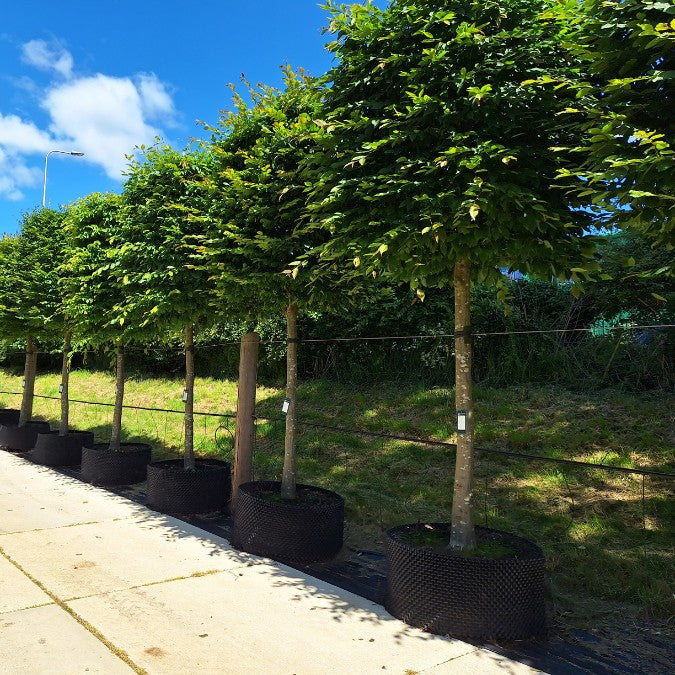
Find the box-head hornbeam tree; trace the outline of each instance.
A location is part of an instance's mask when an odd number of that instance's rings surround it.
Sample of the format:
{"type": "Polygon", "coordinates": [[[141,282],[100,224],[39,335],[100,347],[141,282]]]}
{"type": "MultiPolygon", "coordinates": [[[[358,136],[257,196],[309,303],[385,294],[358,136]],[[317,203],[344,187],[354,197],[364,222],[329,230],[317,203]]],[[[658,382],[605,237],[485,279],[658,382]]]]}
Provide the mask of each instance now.
{"type": "Polygon", "coordinates": [[[546,3],[527,0],[506,0],[502,2],[392,1],[384,11],[372,4],[343,6],[328,1],[333,42],[328,46],[338,61],[327,77],[331,84],[325,95],[323,151],[308,159],[309,195],[314,222],[333,236],[323,253],[324,260],[343,259],[371,273],[385,272],[400,281],[407,281],[422,299],[426,288],[455,287],[456,404],[458,415],[457,453],[450,548],[471,549],[476,541],[471,510],[474,428],[471,377],[472,347],[469,295],[471,280],[480,279],[502,285],[504,267],[536,275],[583,279],[588,269],[578,262],[593,251],[585,235],[586,215],[574,210],[563,192],[554,188],[556,172],[569,158],[551,147],[575,144],[554,114],[559,108],[558,93],[543,86],[521,86],[524,80],[546,74],[554,77],[570,68],[554,22],[540,17],[546,3]]]}
{"type": "Polygon", "coordinates": [[[134,329],[126,320],[123,307],[124,298],[122,288],[119,262],[114,251],[120,242],[121,199],[119,195],[108,193],[94,193],[77,201],[69,206],[64,226],[67,240],[67,257],[61,270],[62,274],[61,283],[64,290],[64,304],[67,321],[80,343],[97,347],[114,348],[116,353],[116,393],[110,441],[110,450],[120,451],[124,389],[124,346],[136,336],[134,329]]]}
{"type": "Polygon", "coordinates": [[[144,148],[140,158],[130,163],[123,191],[123,211],[121,244],[115,253],[120,266],[120,282],[123,288],[125,317],[144,334],[150,335],[156,340],[169,339],[180,333],[184,333],[186,362],[185,395],[185,438],[184,469],[195,470],[193,430],[194,370],[194,328],[207,326],[233,308],[233,303],[224,301],[221,306],[216,306],[214,280],[205,263],[204,240],[208,239],[208,221],[205,215],[209,188],[207,179],[212,163],[209,152],[196,147],[180,151],[164,145],[144,148]]]}
{"type": "Polygon", "coordinates": [[[286,66],[282,91],[271,87],[248,88],[248,101],[235,93],[233,109],[223,112],[216,126],[210,127],[215,166],[213,199],[210,214],[218,225],[218,236],[211,243],[213,269],[228,285],[233,277],[239,283],[239,295],[244,298],[252,318],[284,312],[287,320],[287,358],[285,451],[281,490],[284,499],[296,498],[296,434],[295,430],[298,338],[297,323],[298,312],[310,306],[325,309],[348,301],[351,291],[344,287],[336,287],[336,275],[326,275],[314,285],[298,261],[301,256],[326,239],[323,231],[306,232],[305,187],[301,166],[305,158],[315,151],[318,136],[324,133],[317,121],[323,93],[322,82],[286,66]],[[222,247],[231,251],[230,261],[223,271],[219,264],[219,251],[222,247]]]}
{"type": "Polygon", "coordinates": [[[55,337],[60,334],[64,326],[59,285],[59,267],[64,255],[64,241],[62,225],[64,212],[47,209],[38,209],[24,215],[21,224],[21,234],[17,237],[3,239],[0,279],[0,333],[4,338],[26,340],[26,359],[23,394],[19,425],[23,426],[31,422],[33,408],[37,355],[35,340],[46,337],[55,337]]]}

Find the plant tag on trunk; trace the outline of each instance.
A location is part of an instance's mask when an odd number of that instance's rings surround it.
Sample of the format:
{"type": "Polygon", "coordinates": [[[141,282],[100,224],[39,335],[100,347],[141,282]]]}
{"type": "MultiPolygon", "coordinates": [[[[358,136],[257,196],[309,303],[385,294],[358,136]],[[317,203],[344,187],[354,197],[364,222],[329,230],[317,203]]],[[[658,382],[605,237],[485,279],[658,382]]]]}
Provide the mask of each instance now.
{"type": "Polygon", "coordinates": [[[64,386],[65,385],[61,384],[59,386],[59,393],[62,394],[64,390],[64,386]]]}
{"type": "Polygon", "coordinates": [[[464,410],[457,410],[457,434],[466,434],[468,426],[468,411],[464,410]]]}
{"type": "Polygon", "coordinates": [[[26,381],[24,378],[22,381],[22,388],[25,389],[26,387],[26,381]]]}
{"type": "Polygon", "coordinates": [[[189,393],[187,389],[186,388],[183,392],[182,399],[183,402],[187,402],[188,401],[189,393]]]}
{"type": "Polygon", "coordinates": [[[286,415],[286,413],[287,415],[289,410],[291,402],[291,399],[287,398],[285,398],[282,405],[282,413],[286,415]]]}

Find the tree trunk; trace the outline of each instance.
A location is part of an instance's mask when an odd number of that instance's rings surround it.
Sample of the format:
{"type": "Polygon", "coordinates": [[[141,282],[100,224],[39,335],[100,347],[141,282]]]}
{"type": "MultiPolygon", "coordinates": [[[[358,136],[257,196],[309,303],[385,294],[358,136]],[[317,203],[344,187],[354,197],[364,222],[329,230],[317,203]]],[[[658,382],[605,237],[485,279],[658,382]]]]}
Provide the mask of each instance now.
{"type": "Polygon", "coordinates": [[[296,442],[295,409],[297,386],[297,353],[298,349],[297,336],[297,323],[298,307],[296,303],[292,302],[287,306],[286,314],[287,322],[287,373],[286,398],[289,402],[286,418],[284,460],[281,488],[281,496],[286,499],[295,499],[296,495],[296,442]]]}
{"type": "Polygon", "coordinates": [[[238,486],[253,479],[252,455],[255,430],[255,423],[254,419],[255,411],[258,352],[260,337],[256,332],[249,332],[242,336],[240,348],[240,359],[238,385],[238,396],[234,451],[234,468],[233,472],[231,506],[235,508],[238,486]]]}
{"type": "Polygon", "coordinates": [[[109,448],[112,451],[120,451],[124,392],[124,355],[122,346],[118,346],[117,350],[116,365],[116,394],[111,433],[109,448]]]}
{"type": "Polygon", "coordinates": [[[473,549],[476,544],[472,513],[472,498],[474,461],[473,450],[474,441],[472,379],[472,347],[470,293],[470,261],[461,261],[456,264],[454,271],[455,317],[455,361],[456,405],[458,420],[460,414],[465,415],[466,423],[465,432],[458,429],[457,438],[456,463],[453,498],[451,535],[449,547],[454,550],[463,551],[473,549]]]}
{"type": "Polygon", "coordinates": [[[34,397],[34,391],[36,374],[37,356],[37,351],[34,345],[32,336],[28,336],[26,344],[26,353],[24,375],[24,383],[22,401],[20,412],[19,426],[24,426],[32,421],[32,416],[34,397]]]}
{"type": "Polygon", "coordinates": [[[71,333],[66,331],[64,338],[62,365],[61,390],[61,415],[59,433],[60,436],[64,436],[68,433],[69,419],[69,365],[71,345],[71,333]]]}
{"type": "Polygon", "coordinates": [[[185,382],[185,418],[184,422],[185,436],[184,469],[192,471],[195,470],[194,441],[194,418],[193,414],[194,410],[193,396],[194,392],[194,351],[193,328],[191,324],[185,326],[185,361],[186,365],[185,382]]]}

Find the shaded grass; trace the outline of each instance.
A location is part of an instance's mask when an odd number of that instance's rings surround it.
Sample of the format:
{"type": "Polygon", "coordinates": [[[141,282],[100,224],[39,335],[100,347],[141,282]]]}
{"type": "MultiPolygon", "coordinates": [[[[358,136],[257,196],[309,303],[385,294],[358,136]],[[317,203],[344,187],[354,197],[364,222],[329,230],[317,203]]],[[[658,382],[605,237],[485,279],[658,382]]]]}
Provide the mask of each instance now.
{"type": "MultiPolygon", "coordinates": [[[[606,611],[667,617],[674,610],[672,590],[675,511],[672,479],[646,477],[642,502],[643,477],[478,452],[474,499],[477,523],[520,534],[540,544],[547,555],[551,593],[561,611],[583,626],[606,611]]],[[[665,393],[633,394],[608,389],[585,394],[552,387],[517,387],[476,390],[477,445],[482,448],[534,454],[546,457],[673,473],[673,397],[665,393]]],[[[455,457],[452,449],[300,426],[298,475],[305,480],[342,493],[346,499],[350,542],[356,546],[382,548],[382,530],[404,522],[450,521],[455,457]]],[[[304,420],[453,442],[454,400],[452,390],[377,385],[364,389],[337,386],[334,382],[310,382],[303,385],[299,406],[304,420]]],[[[256,464],[260,477],[279,479],[282,469],[283,423],[259,425],[256,464]]],[[[280,400],[273,397],[258,406],[271,416],[280,400]]]]}
{"type": "MultiPolygon", "coordinates": [[[[558,610],[575,625],[584,625],[607,613],[667,617],[673,610],[673,480],[665,478],[645,478],[637,476],[478,453],[474,500],[477,523],[517,533],[536,541],[546,552],[551,594],[558,610]]],[[[662,393],[633,394],[610,389],[583,393],[538,386],[516,386],[502,389],[476,388],[477,446],[624,467],[673,472],[673,396],[662,393]]],[[[455,457],[453,449],[298,425],[298,480],[338,491],[346,497],[348,545],[381,550],[383,529],[406,522],[445,521],[450,520],[455,457]]],[[[452,389],[376,384],[368,387],[313,380],[300,385],[298,407],[300,420],[328,425],[453,442],[454,404],[452,389]]],[[[282,389],[258,388],[258,416],[273,418],[256,422],[255,477],[279,480],[282,468],[284,423],[281,417],[282,389]]],[[[142,440],[153,445],[155,459],[180,456],[183,437],[182,415],[177,414],[124,410],[124,440],[142,440]]],[[[126,387],[126,404],[181,410],[182,381],[131,376],[126,387]]],[[[231,459],[234,419],[195,417],[196,453],[231,459]]],[[[197,377],[194,409],[222,414],[235,412],[236,383],[197,377]]],[[[113,375],[79,370],[72,374],[71,397],[112,403],[114,397],[113,375]]],[[[98,441],[107,441],[112,409],[72,403],[71,416],[73,427],[94,430],[98,441]]],[[[56,423],[60,402],[35,399],[35,414],[56,423]]],[[[36,393],[57,396],[59,375],[39,375],[36,393]]],[[[20,391],[21,377],[0,372],[0,389],[20,391]]],[[[0,394],[0,406],[18,406],[19,398],[0,394]]]]}

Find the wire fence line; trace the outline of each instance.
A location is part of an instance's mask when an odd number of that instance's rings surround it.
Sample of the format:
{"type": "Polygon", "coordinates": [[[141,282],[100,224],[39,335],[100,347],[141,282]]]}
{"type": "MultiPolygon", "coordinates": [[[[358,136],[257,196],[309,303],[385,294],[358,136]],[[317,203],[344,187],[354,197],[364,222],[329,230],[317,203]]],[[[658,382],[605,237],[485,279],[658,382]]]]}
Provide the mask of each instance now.
{"type": "MultiPolygon", "coordinates": [[[[675,486],[673,473],[630,468],[494,449],[476,448],[473,497],[476,523],[499,529],[517,526],[516,530],[534,537],[540,528],[556,533],[557,541],[575,543],[570,529],[596,526],[608,509],[612,516],[600,523],[603,541],[609,546],[625,546],[630,537],[642,532],[645,537],[630,544],[657,548],[672,519],[664,495],[671,495],[675,486]],[[531,488],[547,497],[545,506],[529,501],[531,488]],[[547,469],[531,469],[532,462],[543,464],[547,469]]],[[[298,446],[302,447],[300,475],[314,474],[314,480],[307,480],[342,494],[353,504],[356,531],[363,526],[363,519],[378,526],[381,531],[401,522],[422,522],[429,517],[429,500],[435,504],[434,519],[449,519],[455,444],[415,437],[357,430],[297,420],[298,446]],[[345,441],[344,432],[370,438],[368,444],[356,445],[345,441]],[[411,444],[411,451],[396,448],[398,443],[411,444]],[[438,454],[432,452],[439,447],[450,451],[438,454]]],[[[256,480],[281,480],[284,427],[282,418],[258,417],[256,421],[254,476],[256,480]]]]}
{"type": "MultiPolygon", "coordinates": [[[[578,467],[588,469],[596,469],[605,471],[646,476],[656,476],[669,479],[675,479],[675,473],[662,472],[636,468],[621,467],[610,465],[549,457],[527,453],[520,453],[506,450],[476,447],[476,452],[483,454],[500,456],[523,460],[578,467]]],[[[380,439],[412,443],[455,450],[457,444],[415,436],[378,432],[355,428],[332,425],[296,419],[296,425],[311,429],[315,429],[344,434],[348,434],[380,439]]],[[[124,404],[124,409],[182,415],[186,414],[181,410],[132,405],[124,404]]],[[[227,419],[236,419],[237,415],[233,413],[219,413],[203,411],[194,411],[193,415],[197,416],[227,419]]],[[[69,402],[97,406],[114,407],[114,403],[84,400],[80,399],[69,399],[69,402]]],[[[285,416],[270,417],[254,415],[255,422],[285,423],[285,416]]],[[[35,398],[50,400],[60,400],[60,397],[34,394],[35,398]]],[[[0,391],[0,394],[8,395],[21,396],[23,392],[0,391]]]]}
{"type": "MultiPolygon", "coordinates": [[[[658,324],[628,325],[621,324],[617,325],[601,325],[581,328],[543,329],[486,332],[480,331],[472,332],[471,337],[479,337],[570,334],[576,333],[580,334],[603,335],[617,331],[631,331],[665,329],[675,328],[675,324],[658,324]]],[[[298,344],[330,344],[352,342],[368,342],[422,340],[453,339],[455,335],[453,331],[448,333],[405,335],[371,336],[338,337],[328,338],[299,338],[295,340],[298,344]]],[[[123,350],[134,352],[184,352],[184,346],[167,346],[127,346],[123,350]]],[[[240,341],[228,341],[224,342],[195,345],[195,351],[200,351],[223,347],[240,346],[240,341]]],[[[286,339],[273,339],[269,340],[261,339],[259,345],[283,345],[288,343],[286,339]]],[[[57,349],[49,351],[33,351],[39,355],[53,355],[61,352],[57,349]]],[[[6,351],[5,355],[23,355],[26,351],[6,351]]],[[[92,353],[90,349],[78,353],[92,353]]]]}

